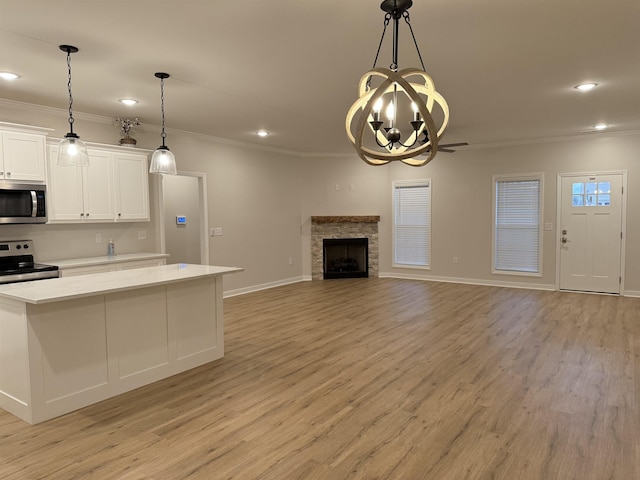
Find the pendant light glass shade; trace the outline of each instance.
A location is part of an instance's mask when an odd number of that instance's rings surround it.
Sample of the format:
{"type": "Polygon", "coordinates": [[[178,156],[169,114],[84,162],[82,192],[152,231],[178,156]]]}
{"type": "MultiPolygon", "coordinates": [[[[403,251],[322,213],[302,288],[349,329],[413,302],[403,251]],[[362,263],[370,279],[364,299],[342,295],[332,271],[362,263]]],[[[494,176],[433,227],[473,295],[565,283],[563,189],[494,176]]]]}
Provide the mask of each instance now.
{"type": "Polygon", "coordinates": [[[58,145],[58,150],[57,165],[62,166],[89,166],[89,159],[86,146],[85,145],[76,134],[68,133],[58,145]]]}
{"type": "Polygon", "coordinates": [[[162,145],[155,150],[152,156],[149,172],[157,174],[167,174],[176,175],[177,173],[175,158],[173,154],[165,144],[166,133],[165,130],[164,97],[164,79],[171,77],[168,73],[159,72],[155,73],[155,77],[161,79],[161,102],[162,124],[162,131],[161,135],[162,141],[162,145]]]}
{"type": "Polygon", "coordinates": [[[74,119],[72,110],[73,100],[71,84],[71,62],[70,58],[71,54],[78,52],[78,48],[70,45],[59,45],[60,50],[67,53],[68,81],[69,109],[69,116],[68,121],[70,130],[59,144],[58,148],[57,165],[62,166],[73,166],[80,167],[89,165],[89,158],[85,144],[81,141],[79,136],[73,132],[74,119]]]}
{"type": "Polygon", "coordinates": [[[176,175],[177,173],[175,158],[172,152],[165,146],[161,146],[153,152],[149,172],[151,173],[176,175]]]}

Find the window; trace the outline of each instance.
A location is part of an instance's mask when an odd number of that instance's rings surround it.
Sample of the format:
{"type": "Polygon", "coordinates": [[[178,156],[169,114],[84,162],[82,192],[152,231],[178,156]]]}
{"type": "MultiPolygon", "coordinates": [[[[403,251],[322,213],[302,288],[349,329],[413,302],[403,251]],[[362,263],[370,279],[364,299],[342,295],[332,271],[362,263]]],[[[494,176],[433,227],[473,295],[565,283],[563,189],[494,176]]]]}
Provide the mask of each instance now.
{"type": "Polygon", "coordinates": [[[572,207],[591,206],[610,206],[611,194],[611,182],[607,181],[603,182],[589,181],[591,182],[576,182],[572,183],[572,207]]]}
{"type": "Polygon", "coordinates": [[[395,267],[426,268],[430,267],[431,215],[431,193],[429,180],[416,180],[414,181],[399,181],[393,182],[393,204],[394,212],[393,235],[393,262],[395,267]]]}
{"type": "Polygon", "coordinates": [[[494,176],[494,230],[493,273],[513,273],[541,275],[541,244],[542,179],[542,173],[523,176],[494,176]]]}

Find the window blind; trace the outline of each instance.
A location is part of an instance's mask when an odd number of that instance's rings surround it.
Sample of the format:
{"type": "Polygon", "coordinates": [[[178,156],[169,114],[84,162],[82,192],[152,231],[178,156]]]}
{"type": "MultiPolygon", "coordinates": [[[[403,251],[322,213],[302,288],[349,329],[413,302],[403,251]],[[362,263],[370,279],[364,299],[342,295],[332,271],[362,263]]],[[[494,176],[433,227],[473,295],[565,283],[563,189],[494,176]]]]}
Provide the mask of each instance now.
{"type": "Polygon", "coordinates": [[[431,198],[429,181],[424,180],[415,182],[395,182],[393,195],[394,205],[394,264],[426,267],[430,265],[431,198]]]}
{"type": "Polygon", "coordinates": [[[494,266],[495,270],[534,273],[540,273],[540,231],[541,208],[540,179],[528,179],[526,180],[496,180],[495,187],[495,225],[494,266]]]}

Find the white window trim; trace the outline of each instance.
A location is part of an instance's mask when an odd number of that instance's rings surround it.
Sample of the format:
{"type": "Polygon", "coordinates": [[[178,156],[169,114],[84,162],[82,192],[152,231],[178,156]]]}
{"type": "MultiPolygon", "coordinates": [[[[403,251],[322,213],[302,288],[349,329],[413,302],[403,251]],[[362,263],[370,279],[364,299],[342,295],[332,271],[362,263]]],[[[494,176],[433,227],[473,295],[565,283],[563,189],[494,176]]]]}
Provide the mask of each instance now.
{"type": "Polygon", "coordinates": [[[392,182],[392,189],[391,193],[392,197],[392,248],[391,252],[392,256],[392,267],[406,269],[431,270],[432,260],[431,252],[433,220],[432,215],[432,201],[433,195],[431,179],[418,179],[416,180],[396,180],[392,182]],[[429,239],[427,253],[428,265],[422,265],[400,264],[395,262],[395,199],[394,201],[396,187],[410,187],[412,186],[428,186],[430,192],[429,203],[429,239]]]}
{"type": "Polygon", "coordinates": [[[492,217],[491,240],[491,270],[492,274],[518,276],[543,277],[542,267],[543,263],[544,199],[544,174],[541,172],[538,173],[518,174],[507,174],[493,175],[492,180],[492,217]],[[540,183],[540,201],[539,208],[540,216],[538,229],[539,231],[539,245],[538,272],[513,271],[499,270],[495,269],[496,251],[496,185],[498,181],[526,181],[529,180],[538,180],[540,183]]]}

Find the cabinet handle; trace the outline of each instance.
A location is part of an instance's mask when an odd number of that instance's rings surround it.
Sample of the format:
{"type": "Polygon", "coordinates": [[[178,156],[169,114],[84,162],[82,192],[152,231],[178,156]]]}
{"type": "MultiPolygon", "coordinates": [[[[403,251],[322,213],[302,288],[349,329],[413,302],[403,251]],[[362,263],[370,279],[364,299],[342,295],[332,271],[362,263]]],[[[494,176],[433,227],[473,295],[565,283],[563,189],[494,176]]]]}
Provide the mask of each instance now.
{"type": "Polygon", "coordinates": [[[5,173],[0,171],[0,175],[5,175],[3,174],[5,173]]]}
{"type": "Polygon", "coordinates": [[[84,213],[81,213],[80,216],[83,217],[84,215],[84,213]]]}
{"type": "Polygon", "coordinates": [[[89,213],[86,213],[86,217],[90,216],[89,215],[89,213]]]}
{"type": "Polygon", "coordinates": [[[121,213],[118,213],[118,217],[121,217],[121,213]]]}
{"type": "Polygon", "coordinates": [[[11,172],[7,172],[6,174],[7,176],[11,176],[11,172]]]}

